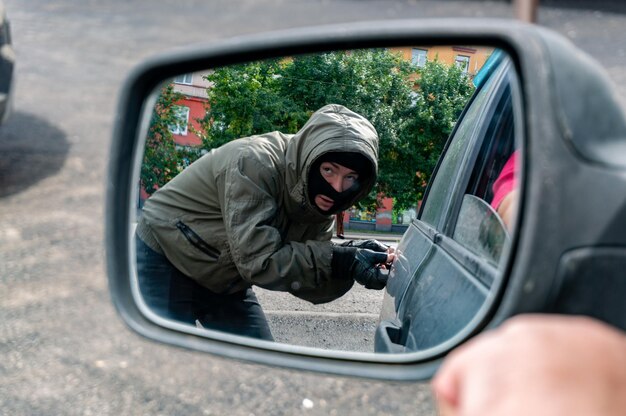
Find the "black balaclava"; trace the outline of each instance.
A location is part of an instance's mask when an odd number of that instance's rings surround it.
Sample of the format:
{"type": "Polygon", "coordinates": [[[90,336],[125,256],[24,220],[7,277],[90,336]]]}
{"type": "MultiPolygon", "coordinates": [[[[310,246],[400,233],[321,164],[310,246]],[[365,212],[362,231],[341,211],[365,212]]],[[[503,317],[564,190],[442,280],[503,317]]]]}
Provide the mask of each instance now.
{"type": "Polygon", "coordinates": [[[325,215],[330,215],[339,212],[348,208],[355,202],[354,199],[360,191],[363,184],[367,182],[372,173],[372,164],[363,154],[352,152],[330,152],[322,155],[315,160],[310,169],[308,179],[308,197],[311,204],[320,212],[325,215]],[[338,192],[325,180],[320,171],[320,167],[323,162],[329,162],[336,163],[354,171],[358,174],[358,178],[352,187],[342,192],[338,192]],[[314,203],[314,197],[319,194],[326,196],[334,200],[334,205],[327,211],[323,211],[314,203]]]}

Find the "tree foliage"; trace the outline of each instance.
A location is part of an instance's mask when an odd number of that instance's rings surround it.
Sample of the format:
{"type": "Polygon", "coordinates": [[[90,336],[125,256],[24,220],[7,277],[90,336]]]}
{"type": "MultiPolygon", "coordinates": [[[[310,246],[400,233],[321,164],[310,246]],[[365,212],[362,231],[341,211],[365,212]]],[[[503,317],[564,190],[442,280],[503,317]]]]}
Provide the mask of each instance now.
{"type": "Polygon", "coordinates": [[[144,153],[144,159],[141,170],[141,185],[147,193],[151,194],[178,174],[180,157],[177,153],[171,131],[172,127],[178,124],[175,102],[183,98],[183,95],[174,91],[170,83],[162,89],[152,114],[150,126],[148,131],[144,153]]]}
{"type": "Polygon", "coordinates": [[[171,83],[162,88],[152,113],[150,125],[147,135],[143,162],[141,168],[141,187],[150,195],[173,178],[187,166],[202,154],[202,149],[183,147],[177,146],[173,137],[172,130],[180,129],[185,121],[181,119],[177,103],[184,98],[183,94],[175,91],[171,83]]]}
{"type": "Polygon", "coordinates": [[[403,196],[413,191],[418,199],[422,199],[424,191],[446,142],[463,110],[474,90],[474,86],[463,71],[455,65],[450,66],[437,61],[429,61],[420,69],[415,92],[413,106],[415,111],[408,120],[404,130],[402,142],[404,147],[400,153],[399,164],[410,168],[397,173],[402,176],[394,188],[403,196]],[[407,177],[412,174],[412,181],[407,177]]]}
{"type": "MultiPolygon", "coordinates": [[[[377,195],[394,196],[395,209],[405,209],[416,205],[421,197],[446,140],[474,88],[459,68],[434,61],[419,69],[387,49],[349,51],[297,56],[286,59],[261,61],[216,69],[206,77],[212,84],[207,90],[208,102],[206,116],[199,121],[200,129],[194,132],[202,139],[202,147],[208,151],[234,139],[276,130],[286,133],[296,133],[317,109],[329,103],[341,104],[366,117],[372,122],[380,137],[379,156],[379,174],[377,185],[368,202],[375,203],[377,195]]],[[[166,110],[167,105],[172,106],[176,98],[170,89],[164,91],[157,105],[149,137],[150,151],[162,150],[162,160],[145,166],[147,180],[141,179],[145,186],[157,186],[181,164],[173,145],[164,142],[171,139],[167,129],[172,123],[172,113],[166,110]]],[[[193,152],[184,156],[189,159],[196,157],[193,152]]]]}

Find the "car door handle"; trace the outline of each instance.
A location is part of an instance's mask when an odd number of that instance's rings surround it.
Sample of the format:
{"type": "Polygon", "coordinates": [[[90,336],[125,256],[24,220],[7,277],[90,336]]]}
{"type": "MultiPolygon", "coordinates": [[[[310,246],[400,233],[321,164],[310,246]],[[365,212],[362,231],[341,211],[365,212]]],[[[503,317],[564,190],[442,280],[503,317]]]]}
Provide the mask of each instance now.
{"type": "Polygon", "coordinates": [[[375,351],[383,353],[400,353],[405,352],[405,347],[402,340],[402,327],[392,321],[386,320],[382,320],[378,326],[375,335],[375,351]]]}

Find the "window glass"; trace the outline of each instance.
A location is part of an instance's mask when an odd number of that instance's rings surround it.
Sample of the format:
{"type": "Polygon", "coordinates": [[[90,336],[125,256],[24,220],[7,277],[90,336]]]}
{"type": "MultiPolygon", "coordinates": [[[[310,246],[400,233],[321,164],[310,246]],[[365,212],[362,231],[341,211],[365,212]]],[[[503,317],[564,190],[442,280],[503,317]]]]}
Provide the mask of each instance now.
{"type": "Polygon", "coordinates": [[[412,51],[412,63],[418,67],[422,67],[426,64],[427,60],[427,50],[417,48],[413,48],[412,51]]]}
{"type": "Polygon", "coordinates": [[[467,73],[469,68],[470,57],[468,56],[461,55],[457,55],[455,59],[455,62],[458,67],[465,73],[467,73]]]}
{"type": "Polygon", "coordinates": [[[424,202],[422,214],[420,219],[436,228],[439,228],[439,221],[447,213],[448,204],[456,182],[456,178],[459,173],[465,153],[486,105],[493,78],[489,77],[483,88],[478,91],[463,116],[458,127],[455,131],[444,157],[440,164],[424,202]]]}
{"type": "Polygon", "coordinates": [[[180,84],[191,85],[192,83],[192,74],[190,73],[188,74],[183,74],[178,76],[174,78],[174,82],[180,84]]]}
{"type": "Polygon", "coordinates": [[[467,194],[464,195],[458,219],[453,238],[458,242],[475,254],[495,265],[497,265],[508,237],[505,226],[501,219],[494,209],[484,200],[473,195],[467,194]]]}
{"type": "MultiPolygon", "coordinates": [[[[495,264],[499,262],[502,251],[509,239],[509,231],[511,219],[503,208],[503,204],[510,204],[516,192],[518,167],[515,136],[514,103],[517,97],[513,97],[511,85],[514,70],[510,69],[503,79],[498,95],[494,96],[493,110],[480,133],[477,143],[480,148],[463,198],[453,236],[455,240],[476,254],[495,264]]],[[[511,208],[516,209],[516,199],[511,208]]]]}
{"type": "Polygon", "coordinates": [[[179,135],[187,135],[189,112],[190,111],[189,107],[183,106],[175,106],[174,109],[175,124],[170,125],[169,129],[172,134],[179,135]]]}

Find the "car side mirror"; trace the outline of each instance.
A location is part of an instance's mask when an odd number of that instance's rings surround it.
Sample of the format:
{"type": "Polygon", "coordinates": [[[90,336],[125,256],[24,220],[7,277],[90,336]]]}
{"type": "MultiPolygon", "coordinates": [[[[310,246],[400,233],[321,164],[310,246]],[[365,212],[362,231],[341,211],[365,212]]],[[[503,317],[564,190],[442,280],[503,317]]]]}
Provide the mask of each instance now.
{"type": "MultiPolygon", "coordinates": [[[[312,28],[233,39],[220,44],[169,53],[146,62],[130,76],[122,91],[112,147],[107,194],[107,253],[109,282],[113,302],[124,321],[135,331],[153,340],[237,359],[327,373],[396,380],[426,379],[433,374],[443,356],[477,333],[496,326],[515,314],[530,312],[584,313],[626,328],[623,300],[626,284],[612,265],[626,265],[626,212],[622,190],[626,189],[626,120],[602,71],[568,42],[550,32],[514,21],[440,21],[383,22],[312,28]],[[358,198],[365,202],[371,189],[370,212],[381,208],[380,223],[369,221],[367,203],[349,212],[347,224],[358,237],[367,226],[392,231],[384,195],[407,207],[404,234],[389,242],[397,251],[392,265],[384,292],[367,291],[344,276],[332,276],[331,215],[314,202],[317,193],[308,194],[309,166],[316,166],[307,140],[288,150],[311,120],[329,115],[347,124],[340,138],[355,137],[349,149],[378,164],[378,189],[368,182],[367,169],[347,158],[329,168],[328,174],[353,175],[365,185],[358,198]],[[284,337],[272,343],[264,328],[247,335],[235,324],[233,305],[282,305],[266,313],[284,337]],[[430,77],[456,82],[453,96],[426,90],[430,77]],[[337,342],[303,342],[303,332],[318,334],[327,328],[337,342]],[[331,309],[325,303],[340,297],[368,309],[331,309]],[[240,137],[262,137],[246,146],[230,145],[240,137]],[[294,256],[275,255],[285,245],[294,256]],[[303,309],[301,301],[325,304],[303,309]],[[172,269],[181,284],[170,285],[172,269]],[[348,342],[352,333],[366,341],[348,342]],[[448,124],[443,133],[430,127],[448,124]],[[194,304],[181,310],[171,304],[194,304]],[[375,130],[378,144],[367,138],[375,130]],[[227,171],[239,180],[224,179],[227,171]],[[265,173],[274,164],[276,174],[265,173]]],[[[326,132],[323,121],[310,129],[326,132]]],[[[319,140],[326,147],[334,133],[319,140]]],[[[266,316],[255,308],[254,319],[266,316]]]]}

